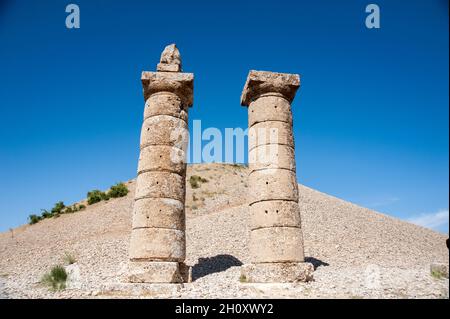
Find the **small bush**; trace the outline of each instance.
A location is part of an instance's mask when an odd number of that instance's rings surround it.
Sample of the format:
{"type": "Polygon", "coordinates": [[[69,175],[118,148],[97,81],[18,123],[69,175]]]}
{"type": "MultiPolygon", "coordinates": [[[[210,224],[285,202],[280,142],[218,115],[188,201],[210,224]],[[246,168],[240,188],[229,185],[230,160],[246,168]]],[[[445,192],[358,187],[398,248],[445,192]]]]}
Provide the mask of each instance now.
{"type": "Polygon", "coordinates": [[[239,281],[242,283],[246,283],[247,281],[247,279],[245,275],[241,274],[239,278],[239,281]]]}
{"type": "Polygon", "coordinates": [[[189,182],[192,188],[195,189],[199,188],[200,187],[202,183],[204,183],[208,182],[208,180],[197,175],[192,175],[189,180],[189,182]]]}
{"type": "Polygon", "coordinates": [[[111,187],[107,195],[108,195],[109,198],[115,198],[122,197],[127,195],[129,191],[125,184],[121,183],[119,183],[111,187]]]}
{"type": "Polygon", "coordinates": [[[78,206],[78,210],[83,210],[87,207],[86,206],[82,204],[78,206]]]}
{"type": "Polygon", "coordinates": [[[42,278],[41,282],[49,286],[54,290],[60,290],[65,289],[66,285],[66,281],[68,276],[66,271],[64,267],[57,265],[52,268],[50,272],[45,274],[42,278]]]}
{"type": "Polygon", "coordinates": [[[91,205],[97,203],[101,201],[105,198],[105,193],[100,191],[101,190],[94,190],[87,193],[87,200],[89,205],[91,205]]]}
{"type": "Polygon", "coordinates": [[[29,215],[29,224],[32,225],[38,223],[41,219],[41,217],[34,214],[30,214],[32,215],[29,215]]]}
{"type": "Polygon", "coordinates": [[[41,212],[42,219],[49,218],[50,218],[54,215],[52,213],[47,210],[43,209],[41,209],[42,214],[41,212]]]}
{"type": "Polygon", "coordinates": [[[63,210],[64,210],[66,206],[65,205],[62,201],[59,201],[59,203],[58,201],[52,209],[51,212],[53,214],[61,214],[63,210]]]}

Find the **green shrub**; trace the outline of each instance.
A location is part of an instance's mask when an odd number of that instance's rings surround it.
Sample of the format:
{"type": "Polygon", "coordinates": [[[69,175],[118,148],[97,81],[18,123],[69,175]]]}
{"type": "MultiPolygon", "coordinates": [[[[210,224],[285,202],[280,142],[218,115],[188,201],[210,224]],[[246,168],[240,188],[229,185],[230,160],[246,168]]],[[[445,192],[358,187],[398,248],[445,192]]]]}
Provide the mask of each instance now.
{"type": "Polygon", "coordinates": [[[52,207],[51,213],[54,214],[61,214],[65,207],[66,207],[64,203],[62,201],[58,201],[60,202],[57,202],[53,208],[52,207]]]}
{"type": "Polygon", "coordinates": [[[32,215],[29,215],[29,224],[32,225],[38,223],[41,219],[41,217],[34,214],[30,214],[32,215]]]}
{"type": "Polygon", "coordinates": [[[189,182],[192,188],[195,189],[199,188],[200,187],[202,183],[204,183],[208,182],[208,180],[197,175],[192,175],[189,180],[189,182]]]}
{"type": "Polygon", "coordinates": [[[81,204],[78,206],[78,210],[83,210],[87,207],[85,205],[81,204]]]}
{"type": "Polygon", "coordinates": [[[123,183],[117,183],[117,184],[111,187],[107,195],[108,195],[109,198],[115,198],[122,197],[127,195],[129,191],[125,184],[123,183]]]}
{"type": "Polygon", "coordinates": [[[49,218],[53,217],[53,214],[47,210],[43,209],[41,209],[42,214],[41,212],[42,219],[49,218]]]}
{"type": "Polygon", "coordinates": [[[67,214],[72,213],[77,211],[76,206],[72,207],[73,206],[67,206],[62,213],[67,214]]]}
{"type": "Polygon", "coordinates": [[[57,265],[52,268],[50,272],[45,274],[42,278],[41,282],[49,286],[54,290],[60,290],[65,289],[66,285],[66,281],[68,276],[66,271],[64,267],[57,265]]]}
{"type": "Polygon", "coordinates": [[[101,201],[105,198],[105,194],[99,190],[94,190],[87,193],[87,200],[89,205],[91,205],[97,203],[101,201]]]}

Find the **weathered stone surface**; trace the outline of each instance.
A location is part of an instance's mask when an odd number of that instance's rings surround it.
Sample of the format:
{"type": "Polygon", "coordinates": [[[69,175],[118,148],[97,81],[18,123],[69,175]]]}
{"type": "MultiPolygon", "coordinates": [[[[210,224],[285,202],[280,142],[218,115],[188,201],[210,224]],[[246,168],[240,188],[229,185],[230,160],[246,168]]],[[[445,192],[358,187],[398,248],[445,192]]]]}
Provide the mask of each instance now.
{"type": "Polygon", "coordinates": [[[248,126],[251,127],[255,124],[260,122],[271,121],[279,121],[286,122],[290,124],[292,123],[292,115],[290,102],[283,97],[282,95],[274,93],[275,94],[269,93],[261,96],[257,99],[251,102],[248,109],[248,126]]]}
{"type": "Polygon", "coordinates": [[[181,100],[184,107],[189,107],[193,105],[193,87],[194,75],[191,73],[167,72],[153,72],[143,71],[141,77],[144,93],[145,102],[153,93],[164,92],[171,92],[178,96],[181,100]]]}
{"type": "Polygon", "coordinates": [[[152,297],[171,296],[181,291],[183,284],[179,283],[135,283],[129,282],[127,283],[106,283],[102,285],[100,290],[97,296],[102,296],[106,297],[113,296],[134,297],[152,297]]]}
{"type": "Polygon", "coordinates": [[[250,238],[250,252],[252,263],[262,263],[285,262],[303,262],[304,260],[303,241],[301,228],[291,227],[271,227],[269,228],[262,228],[251,231],[250,238]]]}
{"type": "Polygon", "coordinates": [[[294,98],[295,94],[300,85],[300,78],[298,74],[293,74],[279,73],[264,71],[259,71],[251,70],[248,75],[241,97],[241,105],[248,106],[250,102],[257,99],[260,95],[268,93],[279,93],[285,97],[290,103],[294,98]]]}
{"type": "Polygon", "coordinates": [[[185,214],[184,205],[181,201],[167,198],[160,198],[156,199],[150,198],[144,198],[136,201],[134,206],[133,219],[132,225],[133,229],[142,228],[155,227],[180,230],[185,230],[185,214]]]}
{"type": "Polygon", "coordinates": [[[298,203],[299,196],[298,191],[298,187],[295,173],[291,171],[283,169],[265,169],[267,170],[255,171],[249,174],[249,200],[250,204],[261,201],[274,200],[290,200],[298,203]]]}
{"type": "Polygon", "coordinates": [[[167,46],[166,46],[161,55],[160,62],[157,66],[157,71],[164,72],[181,72],[181,56],[179,51],[175,44],[171,44],[167,46]]]}
{"type": "Polygon", "coordinates": [[[178,148],[170,146],[164,145],[149,145],[141,150],[139,159],[138,168],[138,174],[147,171],[164,171],[173,172],[183,176],[185,175],[186,167],[186,155],[184,151],[178,148]]]}
{"type": "Polygon", "coordinates": [[[133,229],[131,233],[130,248],[130,259],[133,261],[143,260],[152,261],[177,261],[182,262],[185,258],[185,235],[184,231],[171,229],[155,228],[140,228],[138,229],[133,229]]]}
{"type": "Polygon", "coordinates": [[[145,104],[144,113],[144,120],[150,117],[160,115],[168,115],[182,119],[187,122],[188,120],[188,116],[187,109],[183,105],[180,98],[176,95],[172,93],[168,92],[160,92],[151,95],[147,100],[145,104]]]}
{"type": "Polygon", "coordinates": [[[248,139],[248,144],[249,150],[261,145],[272,144],[277,144],[286,145],[294,148],[294,140],[292,132],[292,125],[289,123],[277,121],[267,121],[258,123],[249,128],[248,139]]]}
{"type": "Polygon", "coordinates": [[[252,204],[249,209],[250,215],[250,226],[252,230],[265,227],[274,227],[278,226],[295,227],[301,228],[301,222],[300,207],[297,202],[289,201],[283,201],[275,200],[273,201],[265,201],[252,204]]]}
{"type": "Polygon", "coordinates": [[[141,149],[149,145],[167,145],[176,147],[185,150],[187,147],[189,135],[188,134],[188,125],[184,120],[166,115],[161,115],[148,118],[144,121],[141,132],[141,137],[140,141],[141,149]]]}
{"type": "Polygon", "coordinates": [[[136,283],[181,283],[186,282],[185,277],[184,279],[180,270],[180,263],[176,262],[166,262],[144,261],[131,261],[128,266],[128,278],[129,282],[136,283]]]}
{"type": "Polygon", "coordinates": [[[249,151],[249,168],[250,172],[258,170],[267,169],[273,169],[278,168],[291,170],[291,171],[295,172],[296,170],[294,149],[290,146],[275,144],[269,144],[267,145],[262,145],[254,148],[249,151]]]}
{"type": "Polygon", "coordinates": [[[135,199],[146,198],[172,198],[184,202],[185,196],[185,177],[175,173],[151,171],[152,172],[146,172],[138,175],[136,185],[135,199]]]}
{"type": "Polygon", "coordinates": [[[300,263],[274,263],[252,264],[247,264],[241,267],[241,276],[244,280],[244,282],[251,283],[284,283],[307,282],[313,280],[313,274],[314,268],[311,263],[302,262],[300,263]]]}

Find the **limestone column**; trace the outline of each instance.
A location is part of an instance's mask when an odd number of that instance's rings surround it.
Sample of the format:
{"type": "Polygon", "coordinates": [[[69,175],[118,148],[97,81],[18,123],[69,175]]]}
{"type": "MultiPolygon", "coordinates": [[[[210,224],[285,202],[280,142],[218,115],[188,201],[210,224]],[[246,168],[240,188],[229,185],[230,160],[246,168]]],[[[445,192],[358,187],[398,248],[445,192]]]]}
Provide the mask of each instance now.
{"type": "Polygon", "coordinates": [[[291,104],[301,81],[298,74],[286,74],[261,71],[250,71],[241,98],[241,105],[248,107],[249,135],[249,209],[251,222],[250,247],[250,253],[251,263],[242,267],[242,277],[248,282],[288,282],[307,281],[312,279],[313,265],[304,262],[303,240],[301,226],[298,187],[296,176],[295,153],[292,125],[291,104]]]}
{"type": "Polygon", "coordinates": [[[130,260],[128,277],[130,282],[165,283],[178,283],[186,280],[185,253],[185,184],[186,166],[185,155],[188,139],[188,109],[193,103],[193,73],[181,73],[181,60],[178,48],[173,44],[166,47],[161,56],[161,60],[157,67],[157,72],[150,72],[144,71],[141,77],[145,101],[144,119],[141,132],[140,143],[140,150],[129,254],[130,260]]]}

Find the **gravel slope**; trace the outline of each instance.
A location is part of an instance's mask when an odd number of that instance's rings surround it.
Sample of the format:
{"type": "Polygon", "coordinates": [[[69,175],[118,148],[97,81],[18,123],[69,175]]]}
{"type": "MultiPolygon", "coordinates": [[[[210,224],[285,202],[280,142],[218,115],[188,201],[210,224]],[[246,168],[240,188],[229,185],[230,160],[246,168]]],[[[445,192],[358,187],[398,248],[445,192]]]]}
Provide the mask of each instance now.
{"type": "MultiPolygon", "coordinates": [[[[235,165],[216,164],[201,164],[188,167],[188,176],[199,175],[209,181],[197,189],[187,188],[187,263],[193,266],[194,283],[186,284],[179,292],[159,297],[208,298],[256,297],[307,298],[448,298],[449,279],[437,279],[431,276],[429,268],[432,262],[448,262],[449,256],[445,243],[446,236],[355,205],[300,185],[300,201],[307,259],[316,266],[314,282],[299,284],[250,285],[239,283],[240,265],[248,262],[248,220],[245,196],[247,185],[247,168],[235,165]]],[[[10,232],[0,233],[0,297],[19,298],[80,298],[103,297],[102,287],[106,284],[122,282],[126,269],[134,190],[134,180],[127,183],[131,192],[125,197],[95,204],[83,211],[40,222],[34,226],[25,225],[14,230],[14,237],[10,232]],[[41,276],[54,265],[63,263],[65,251],[76,257],[76,263],[67,267],[69,274],[68,290],[53,293],[39,283],[41,276]]]]}

